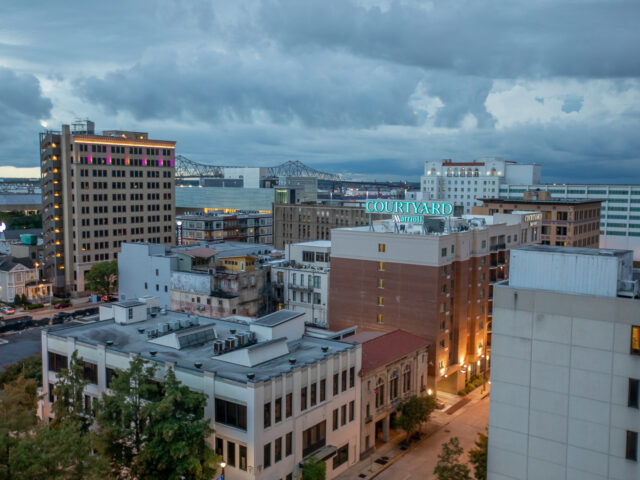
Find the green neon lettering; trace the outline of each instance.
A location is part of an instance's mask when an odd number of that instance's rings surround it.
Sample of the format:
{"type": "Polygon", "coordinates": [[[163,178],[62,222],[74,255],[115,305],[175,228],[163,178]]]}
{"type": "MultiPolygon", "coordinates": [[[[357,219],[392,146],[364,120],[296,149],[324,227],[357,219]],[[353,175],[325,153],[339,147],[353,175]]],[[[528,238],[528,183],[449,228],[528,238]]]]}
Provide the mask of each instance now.
{"type": "Polygon", "coordinates": [[[407,202],[407,213],[411,213],[410,208],[408,207],[412,206],[413,208],[413,213],[416,214],[418,213],[418,204],[415,202],[407,202]]]}
{"type": "Polygon", "coordinates": [[[395,202],[394,207],[395,214],[396,213],[405,213],[403,209],[404,205],[403,203],[399,202],[395,202]]]}
{"type": "Polygon", "coordinates": [[[444,203],[443,205],[442,203],[443,210],[443,214],[446,215],[451,215],[451,214],[453,211],[453,205],[449,203],[444,203]]]}
{"type": "Polygon", "coordinates": [[[384,203],[380,201],[375,201],[374,206],[374,211],[377,212],[382,212],[384,209],[384,203]],[[380,209],[378,209],[378,206],[380,206],[380,209]]]}
{"type": "Polygon", "coordinates": [[[372,213],[374,211],[372,207],[372,203],[373,204],[376,202],[373,200],[367,200],[365,206],[366,210],[368,213],[372,213]]]}
{"type": "Polygon", "coordinates": [[[439,203],[432,203],[432,214],[435,215],[437,211],[437,214],[441,214],[440,209],[441,204],[439,203]]]}

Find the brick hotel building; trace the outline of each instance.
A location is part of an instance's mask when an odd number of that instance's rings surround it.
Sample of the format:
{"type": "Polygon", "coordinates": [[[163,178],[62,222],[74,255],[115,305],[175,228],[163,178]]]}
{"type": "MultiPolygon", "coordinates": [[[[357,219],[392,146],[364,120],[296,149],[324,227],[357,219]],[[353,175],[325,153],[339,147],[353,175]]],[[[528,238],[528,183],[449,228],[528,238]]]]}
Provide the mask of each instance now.
{"type": "Polygon", "coordinates": [[[74,125],[73,131],[69,125],[62,125],[62,131],[41,132],[39,140],[41,163],[42,193],[42,209],[45,257],[44,274],[53,283],[55,292],[83,293],[84,289],[84,274],[93,264],[116,259],[122,242],[174,243],[174,181],[175,141],[150,140],[147,133],[123,131],[104,131],[102,135],[95,135],[93,122],[87,121],[74,125]]]}
{"type": "Polygon", "coordinates": [[[484,371],[490,354],[493,284],[508,277],[509,249],[537,242],[540,213],[500,214],[484,216],[430,220],[433,230],[426,234],[421,225],[402,224],[397,226],[390,220],[376,221],[373,227],[340,228],[332,231],[331,281],[329,299],[329,327],[334,331],[358,324],[360,331],[391,331],[399,328],[428,339],[431,344],[430,375],[434,375],[440,389],[456,392],[474,375],[484,371]]]}

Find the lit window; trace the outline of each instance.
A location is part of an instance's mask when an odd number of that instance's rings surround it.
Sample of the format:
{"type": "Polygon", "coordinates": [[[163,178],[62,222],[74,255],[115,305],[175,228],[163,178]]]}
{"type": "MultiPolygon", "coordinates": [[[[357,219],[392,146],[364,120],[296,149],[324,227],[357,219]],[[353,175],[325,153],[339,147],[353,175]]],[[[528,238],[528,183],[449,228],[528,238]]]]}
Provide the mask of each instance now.
{"type": "Polygon", "coordinates": [[[377,299],[377,305],[380,306],[384,306],[384,297],[382,297],[378,296],[377,299]]]}
{"type": "Polygon", "coordinates": [[[379,244],[378,245],[378,252],[385,252],[386,250],[386,244],[381,243],[379,244]]]}
{"type": "Polygon", "coordinates": [[[383,324],[384,322],[383,314],[379,313],[377,315],[377,323],[379,324],[383,324]]]}
{"type": "Polygon", "coordinates": [[[378,271],[384,271],[385,269],[385,262],[378,262],[378,271]]]}
{"type": "Polygon", "coordinates": [[[640,355],[640,326],[632,326],[631,337],[631,354],[633,354],[640,355]]]}
{"type": "Polygon", "coordinates": [[[378,279],[377,282],[377,288],[383,289],[384,287],[384,279],[378,279]]]}

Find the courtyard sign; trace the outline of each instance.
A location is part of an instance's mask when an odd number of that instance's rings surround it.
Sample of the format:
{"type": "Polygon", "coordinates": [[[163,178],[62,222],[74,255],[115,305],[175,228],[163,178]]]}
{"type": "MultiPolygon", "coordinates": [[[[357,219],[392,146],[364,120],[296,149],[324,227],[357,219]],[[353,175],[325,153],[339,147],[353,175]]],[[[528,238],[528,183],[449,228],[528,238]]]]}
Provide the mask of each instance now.
{"type": "Polygon", "coordinates": [[[376,200],[366,200],[365,208],[367,213],[386,213],[393,214],[394,221],[399,222],[423,223],[423,216],[436,215],[447,216],[453,214],[453,206],[451,203],[437,202],[433,202],[386,200],[376,199],[376,200]]]}

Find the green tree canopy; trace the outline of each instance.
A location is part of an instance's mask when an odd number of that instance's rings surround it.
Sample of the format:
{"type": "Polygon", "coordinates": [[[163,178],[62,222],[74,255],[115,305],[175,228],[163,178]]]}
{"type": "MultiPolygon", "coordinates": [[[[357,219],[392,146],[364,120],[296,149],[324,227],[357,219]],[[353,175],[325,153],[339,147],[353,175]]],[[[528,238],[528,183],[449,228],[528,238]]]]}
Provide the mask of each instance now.
{"type": "Polygon", "coordinates": [[[39,354],[35,356],[28,357],[6,367],[0,374],[0,388],[7,384],[15,382],[21,374],[26,379],[31,379],[35,380],[38,386],[41,386],[42,380],[42,360],[39,354]]]}
{"type": "Polygon", "coordinates": [[[83,362],[79,357],[76,349],[73,353],[67,369],[61,370],[58,374],[58,379],[54,388],[54,393],[56,400],[53,404],[54,419],[52,421],[52,425],[59,426],[66,421],[76,421],[86,429],[92,421],[89,416],[84,413],[84,389],[88,382],[84,378],[83,371],[84,369],[83,362]]]}
{"type": "Polygon", "coordinates": [[[110,295],[117,289],[118,283],[118,269],[117,260],[98,263],[92,266],[90,270],[85,273],[85,289],[92,292],[102,295],[110,295]]]}
{"type": "Polygon", "coordinates": [[[177,480],[183,477],[198,480],[208,480],[213,478],[217,468],[218,458],[206,441],[213,433],[209,420],[203,416],[207,400],[205,395],[180,384],[175,375],[173,369],[169,369],[165,377],[163,388],[164,394],[162,398],[150,404],[150,418],[147,428],[148,439],[137,457],[139,480],[177,480]]]}
{"type": "Polygon", "coordinates": [[[413,396],[404,401],[399,410],[401,414],[396,420],[396,426],[407,432],[407,437],[410,437],[423,423],[428,421],[431,414],[436,407],[436,402],[434,396],[413,396]]]}
{"type": "Polygon", "coordinates": [[[326,476],[326,463],[314,457],[312,457],[304,462],[302,469],[302,480],[325,480],[326,476]]]}
{"type": "Polygon", "coordinates": [[[488,441],[488,436],[480,432],[478,434],[478,438],[475,442],[476,448],[469,451],[469,455],[470,461],[474,468],[474,476],[476,480],[486,480],[487,476],[487,463],[488,441]]]}
{"type": "Polygon", "coordinates": [[[438,456],[438,460],[433,472],[436,476],[438,480],[471,480],[469,467],[459,462],[459,457],[464,453],[457,437],[453,437],[442,445],[442,452],[438,456]]]}
{"type": "Polygon", "coordinates": [[[98,447],[101,452],[111,463],[112,469],[116,472],[127,470],[131,471],[133,476],[137,476],[136,467],[134,461],[147,438],[146,428],[149,421],[151,406],[146,400],[157,398],[159,393],[158,383],[154,381],[157,366],[148,363],[139,357],[131,361],[128,370],[114,372],[109,387],[112,393],[105,393],[97,404],[97,417],[98,447]]]}

